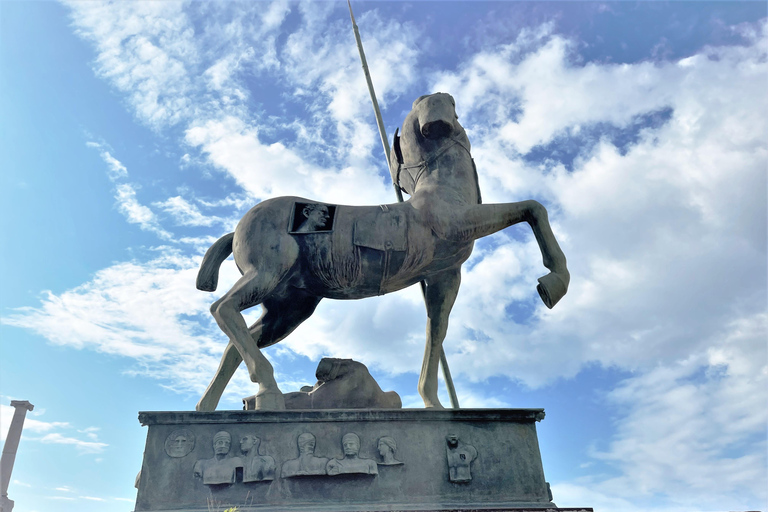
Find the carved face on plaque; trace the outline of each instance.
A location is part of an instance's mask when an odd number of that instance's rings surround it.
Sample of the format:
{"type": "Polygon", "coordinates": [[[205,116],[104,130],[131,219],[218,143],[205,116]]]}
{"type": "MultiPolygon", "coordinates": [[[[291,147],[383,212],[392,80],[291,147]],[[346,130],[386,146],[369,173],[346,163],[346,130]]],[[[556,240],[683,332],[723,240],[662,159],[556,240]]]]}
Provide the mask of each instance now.
{"type": "Polygon", "coordinates": [[[314,453],[316,441],[315,436],[309,433],[302,433],[298,438],[297,442],[300,454],[310,454],[314,453]]]}
{"type": "Polygon", "coordinates": [[[379,439],[377,448],[381,456],[385,459],[389,456],[393,455],[396,448],[396,444],[393,438],[389,437],[384,437],[379,439]]]}
{"type": "Polygon", "coordinates": [[[309,205],[304,209],[303,213],[307,220],[306,222],[308,231],[314,231],[324,227],[326,224],[330,217],[329,211],[327,205],[309,205]]]}
{"type": "Polygon", "coordinates": [[[219,431],[214,437],[213,443],[214,453],[217,455],[226,455],[229,453],[231,445],[231,438],[230,434],[224,431],[219,431]]]}
{"type": "Polygon", "coordinates": [[[240,440],[240,448],[243,453],[247,454],[253,452],[254,454],[258,454],[258,450],[260,443],[260,439],[253,435],[245,435],[240,440]]]}
{"type": "Polygon", "coordinates": [[[358,455],[360,448],[360,442],[359,437],[353,433],[349,433],[344,435],[342,439],[342,445],[345,457],[354,457],[358,455]]]}
{"type": "Polygon", "coordinates": [[[332,230],[336,206],[319,203],[308,203],[298,202],[294,204],[294,210],[289,228],[289,233],[297,234],[300,233],[310,233],[329,232],[332,230]]]}
{"type": "Polygon", "coordinates": [[[378,464],[387,466],[392,465],[401,465],[404,463],[394,458],[395,453],[397,449],[397,445],[393,437],[385,436],[379,439],[377,446],[378,451],[383,461],[378,464]]]}
{"type": "Polygon", "coordinates": [[[172,432],[167,438],[165,444],[165,450],[168,455],[173,458],[180,458],[186,456],[194,449],[195,443],[195,437],[193,433],[186,429],[180,429],[172,432]]]}

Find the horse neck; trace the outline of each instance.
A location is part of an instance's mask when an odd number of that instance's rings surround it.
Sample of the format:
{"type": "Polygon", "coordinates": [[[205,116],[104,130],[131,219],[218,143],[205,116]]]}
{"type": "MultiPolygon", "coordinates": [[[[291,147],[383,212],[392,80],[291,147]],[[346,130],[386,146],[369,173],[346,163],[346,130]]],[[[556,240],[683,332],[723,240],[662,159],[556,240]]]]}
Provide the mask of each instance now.
{"type": "Polygon", "coordinates": [[[452,138],[438,141],[427,141],[423,139],[421,144],[415,144],[408,154],[410,161],[405,159],[406,165],[419,162],[427,162],[427,169],[415,171],[418,175],[415,184],[414,194],[418,194],[420,190],[439,188],[444,197],[466,204],[476,204],[480,202],[480,196],[475,168],[469,150],[471,145],[463,130],[452,138]]]}

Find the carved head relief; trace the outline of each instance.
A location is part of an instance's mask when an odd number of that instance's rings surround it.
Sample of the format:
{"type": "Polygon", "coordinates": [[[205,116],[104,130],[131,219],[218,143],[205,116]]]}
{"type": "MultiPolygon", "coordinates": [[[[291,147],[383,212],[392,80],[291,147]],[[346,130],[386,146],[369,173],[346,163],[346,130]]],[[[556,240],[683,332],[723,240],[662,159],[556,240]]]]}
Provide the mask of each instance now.
{"type": "Polygon", "coordinates": [[[394,453],[396,450],[396,444],[395,440],[391,437],[386,436],[379,439],[377,448],[381,456],[386,459],[387,455],[395,454],[394,453]]]}
{"type": "Polygon", "coordinates": [[[295,234],[308,233],[331,232],[335,216],[336,206],[319,203],[311,203],[295,202],[289,229],[289,233],[295,234]]]}
{"type": "Polygon", "coordinates": [[[316,443],[316,439],[314,435],[310,433],[302,433],[298,438],[297,442],[300,454],[310,454],[314,453],[316,443]]]}
{"type": "Polygon", "coordinates": [[[397,447],[396,441],[391,436],[385,436],[378,439],[377,449],[383,461],[378,464],[387,466],[394,465],[401,465],[404,463],[394,458],[397,447]]]}
{"type": "Polygon", "coordinates": [[[186,429],[180,429],[172,432],[167,438],[165,444],[165,450],[168,455],[173,458],[180,458],[186,456],[194,449],[195,443],[195,437],[193,433],[186,429]]]}
{"type": "Polygon", "coordinates": [[[240,440],[240,448],[243,454],[247,454],[252,452],[257,455],[260,443],[260,439],[254,435],[244,435],[240,440]]]}
{"type": "Polygon", "coordinates": [[[360,440],[358,436],[354,433],[348,433],[343,436],[342,441],[342,445],[345,457],[357,457],[359,453],[360,447],[360,440]]]}
{"type": "Polygon", "coordinates": [[[226,455],[229,453],[231,446],[231,436],[228,432],[224,431],[220,431],[215,434],[213,439],[213,443],[214,453],[217,455],[226,455]]]}

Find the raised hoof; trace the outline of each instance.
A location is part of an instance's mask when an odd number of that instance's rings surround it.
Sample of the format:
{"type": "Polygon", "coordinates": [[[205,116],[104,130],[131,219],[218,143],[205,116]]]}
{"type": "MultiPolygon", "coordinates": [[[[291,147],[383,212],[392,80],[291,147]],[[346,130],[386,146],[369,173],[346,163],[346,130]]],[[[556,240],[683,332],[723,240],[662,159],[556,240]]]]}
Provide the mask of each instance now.
{"type": "Polygon", "coordinates": [[[253,402],[254,410],[286,410],[284,395],[280,391],[275,392],[269,391],[271,392],[259,393],[253,397],[253,402]]]}
{"type": "Polygon", "coordinates": [[[550,273],[538,279],[537,291],[545,305],[551,310],[566,293],[568,288],[568,283],[558,274],[554,273],[550,273]]]}

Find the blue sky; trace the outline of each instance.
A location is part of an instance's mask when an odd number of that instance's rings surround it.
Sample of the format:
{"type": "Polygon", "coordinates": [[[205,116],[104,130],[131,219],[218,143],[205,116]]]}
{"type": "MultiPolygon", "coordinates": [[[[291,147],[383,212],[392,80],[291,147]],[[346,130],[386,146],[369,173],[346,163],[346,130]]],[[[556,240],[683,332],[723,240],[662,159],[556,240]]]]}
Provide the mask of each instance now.
{"type": "MultiPolygon", "coordinates": [[[[450,91],[472,143],[485,203],[536,199],[545,204],[572,271],[570,293],[550,312],[539,302],[534,283],[545,272],[529,229],[518,225],[479,242],[466,266],[445,347],[463,407],[545,407],[548,416],[538,427],[545,472],[559,506],[592,506],[600,512],[766,510],[768,367],[766,340],[766,165],[768,161],[768,29],[765,2],[354,2],[354,8],[390,137],[418,95],[450,91]]],[[[195,273],[203,252],[258,201],[277,195],[301,195],[344,204],[380,204],[394,201],[344,2],[230,2],[0,2],[0,6],[0,237],[0,354],[1,436],[7,432],[11,399],[29,399],[36,407],[27,420],[9,492],[19,511],[132,511],[146,431],[136,421],[139,410],[192,410],[213,373],[226,341],[208,313],[208,306],[238,278],[233,262],[224,263],[218,293],[194,290],[195,273]]],[[[420,407],[416,384],[423,349],[425,316],[419,291],[415,289],[358,302],[323,301],[314,316],[283,342],[267,350],[284,393],[312,383],[315,366],[322,356],[350,357],[366,363],[383,388],[397,390],[406,406],[420,407]]],[[[234,409],[255,390],[241,368],[219,407],[234,409]]]]}

